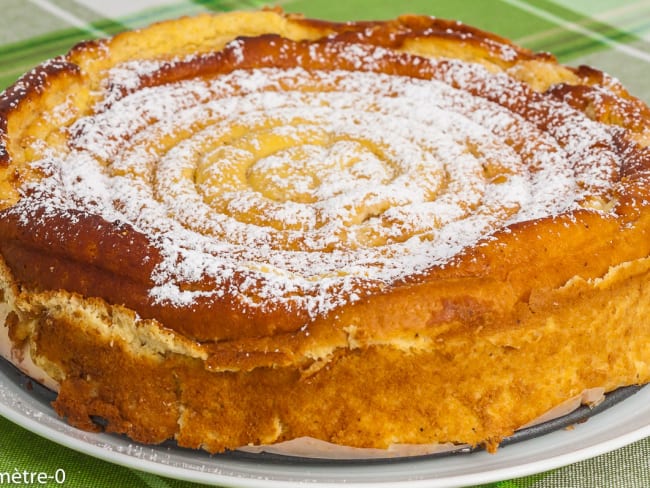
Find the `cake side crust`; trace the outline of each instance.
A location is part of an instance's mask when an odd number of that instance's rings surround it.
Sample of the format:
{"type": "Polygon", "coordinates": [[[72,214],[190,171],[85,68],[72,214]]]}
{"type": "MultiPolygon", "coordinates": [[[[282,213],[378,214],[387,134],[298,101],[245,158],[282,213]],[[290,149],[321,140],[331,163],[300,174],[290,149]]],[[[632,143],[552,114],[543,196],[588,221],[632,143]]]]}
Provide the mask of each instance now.
{"type": "Polygon", "coordinates": [[[173,437],[183,446],[218,452],[250,444],[269,444],[306,436],[346,446],[384,449],[393,444],[465,443],[496,449],[500,440],[537,417],[587,389],[600,388],[608,392],[620,386],[650,382],[650,335],[642,320],[650,307],[646,300],[650,262],[646,259],[617,266],[601,279],[575,279],[560,288],[539,293],[532,308],[521,312],[518,323],[497,330],[454,333],[453,323],[423,348],[409,348],[407,339],[361,346],[353,342],[335,349],[318,363],[306,358],[297,358],[294,363],[243,370],[211,371],[200,346],[189,347],[168,331],[139,331],[143,324],[123,312],[119,327],[106,313],[111,307],[96,300],[86,300],[63,293],[53,294],[21,293],[14,302],[19,319],[6,322],[10,337],[20,336],[37,364],[45,365],[61,386],[54,408],[72,424],[85,429],[98,429],[92,418],[102,417],[107,431],[124,433],[141,442],[157,443],[173,437]],[[149,337],[149,348],[142,347],[143,337],[149,337]],[[79,314],[80,303],[86,312],[79,314]]]}

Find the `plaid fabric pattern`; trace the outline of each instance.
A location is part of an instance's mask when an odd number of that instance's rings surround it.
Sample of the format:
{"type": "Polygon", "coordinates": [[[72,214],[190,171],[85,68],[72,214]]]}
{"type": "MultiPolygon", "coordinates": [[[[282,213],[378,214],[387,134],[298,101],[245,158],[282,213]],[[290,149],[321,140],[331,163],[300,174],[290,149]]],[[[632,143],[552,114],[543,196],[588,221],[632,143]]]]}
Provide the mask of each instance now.
{"type": "MultiPolygon", "coordinates": [[[[0,90],[9,85],[30,68],[44,60],[66,52],[73,45],[82,40],[110,35],[126,29],[136,28],[159,20],[206,11],[223,11],[258,8],[266,4],[278,5],[289,12],[300,12],[312,17],[336,20],[385,19],[404,13],[426,14],[457,19],[504,36],[532,49],[552,52],[564,63],[594,65],[618,77],[637,96],[650,103],[650,0],[577,0],[570,3],[550,0],[468,0],[453,2],[446,0],[410,0],[406,2],[384,2],[380,0],[348,0],[341,2],[326,0],[278,0],[271,2],[259,0],[114,0],[107,2],[96,0],[0,0],[0,90]]],[[[65,470],[64,484],[51,479],[45,483],[34,481],[32,485],[83,487],[115,487],[188,488],[197,485],[110,464],[48,441],[0,417],[0,473],[14,473],[26,470],[54,475],[59,470],[65,470]]],[[[483,488],[561,488],[604,487],[650,488],[650,437],[607,454],[546,473],[484,485],[483,488]]]]}

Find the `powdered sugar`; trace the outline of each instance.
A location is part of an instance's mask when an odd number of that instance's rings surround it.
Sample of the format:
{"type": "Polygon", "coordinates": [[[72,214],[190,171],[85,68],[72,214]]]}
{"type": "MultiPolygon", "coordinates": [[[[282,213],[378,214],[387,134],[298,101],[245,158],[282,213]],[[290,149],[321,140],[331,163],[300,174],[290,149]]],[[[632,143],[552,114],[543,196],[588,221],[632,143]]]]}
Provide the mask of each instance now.
{"type": "MultiPolygon", "coordinates": [[[[70,130],[74,147],[69,154],[55,155],[37,163],[49,173],[26,198],[28,205],[79,209],[102,215],[106,220],[127,222],[150,237],[164,257],[156,269],[150,295],[156,302],[186,307],[201,296],[237,295],[247,307],[264,307],[272,303],[305,310],[311,318],[358,298],[360,289],[389,283],[446,262],[462,250],[510,224],[576,209],[589,192],[608,189],[618,162],[607,146],[609,131],[554,100],[554,121],[539,121],[544,107],[530,107],[526,118],[512,108],[519,86],[503,75],[492,75],[479,66],[457,62],[437,82],[366,72],[283,70],[275,69],[239,70],[207,80],[195,79],[137,90],[138,76],[160,65],[127,63],[113,70],[95,114],[78,120],[70,130]],[[207,279],[214,287],[196,290],[183,285],[207,279]],[[477,96],[464,89],[478,84],[493,95],[477,96]]],[[[364,50],[346,53],[365,63],[364,50]]]]}

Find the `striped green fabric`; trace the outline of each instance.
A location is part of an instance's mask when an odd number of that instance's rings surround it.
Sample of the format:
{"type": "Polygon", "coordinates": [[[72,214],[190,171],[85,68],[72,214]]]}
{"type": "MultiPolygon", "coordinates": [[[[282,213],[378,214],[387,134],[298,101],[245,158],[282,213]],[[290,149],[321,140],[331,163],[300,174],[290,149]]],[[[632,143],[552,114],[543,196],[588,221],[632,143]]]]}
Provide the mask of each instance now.
{"type": "MultiPolygon", "coordinates": [[[[411,0],[404,4],[396,2],[385,3],[378,0],[352,0],[344,2],[330,2],[319,0],[283,0],[273,3],[290,12],[301,12],[314,17],[335,20],[391,18],[403,13],[417,13],[457,19],[484,29],[498,33],[534,50],[551,51],[564,63],[581,63],[595,53],[602,58],[599,67],[617,76],[638,96],[646,100],[650,100],[650,90],[642,80],[650,57],[650,5],[648,1],[624,2],[586,2],[581,11],[568,9],[560,3],[547,0],[466,0],[462,2],[450,2],[446,0],[411,0]],[[601,55],[608,50],[612,55],[601,55]]],[[[28,7],[23,0],[1,0],[8,5],[0,19],[0,26],[4,27],[0,34],[0,88],[4,88],[32,66],[44,60],[66,52],[75,43],[88,38],[110,35],[128,28],[136,28],[158,20],[210,10],[223,11],[241,8],[255,8],[268,3],[261,0],[199,0],[175,3],[163,2],[159,7],[149,7],[143,10],[133,10],[127,15],[117,18],[109,18],[87,8],[82,8],[72,0],[51,0],[47,2],[71,14],[74,20],[64,18],[40,7],[41,1],[28,7]]]]}
{"type": "MultiPolygon", "coordinates": [[[[64,53],[78,41],[109,35],[164,19],[206,11],[222,11],[257,8],[267,4],[277,5],[289,12],[300,12],[312,17],[334,20],[387,19],[405,13],[426,14],[456,19],[499,34],[535,50],[552,52],[563,62],[573,64],[593,64],[619,78],[636,95],[650,103],[650,0],[577,0],[570,3],[557,0],[411,0],[404,2],[386,2],[379,0],[278,0],[271,2],[260,0],[169,0],[165,1],[139,0],[104,2],[89,0],[0,0],[0,89],[7,87],[23,73],[40,62],[64,53]]],[[[186,488],[198,485],[114,465],[58,445],[40,437],[0,417],[0,474],[27,471],[54,474],[59,470],[65,470],[65,483],[61,484],[52,479],[40,486],[101,487],[120,486],[162,488],[186,488]]],[[[650,439],[644,439],[610,453],[546,473],[484,485],[493,488],[650,487],[650,439]]],[[[0,484],[9,484],[5,478],[0,477],[0,484]]]]}

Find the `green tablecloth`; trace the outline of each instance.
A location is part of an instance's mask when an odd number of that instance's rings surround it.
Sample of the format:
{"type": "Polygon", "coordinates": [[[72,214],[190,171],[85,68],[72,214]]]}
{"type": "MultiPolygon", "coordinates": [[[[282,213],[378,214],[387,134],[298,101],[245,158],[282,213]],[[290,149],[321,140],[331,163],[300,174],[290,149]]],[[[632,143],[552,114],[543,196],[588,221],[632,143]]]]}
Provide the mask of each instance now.
{"type": "MultiPolygon", "coordinates": [[[[650,0],[577,0],[570,3],[550,0],[412,0],[390,3],[379,0],[279,0],[272,2],[257,0],[108,0],[0,0],[0,89],[6,87],[25,71],[39,62],[66,51],[78,41],[92,37],[104,36],[162,19],[208,10],[219,11],[258,7],[267,3],[281,6],[287,11],[304,13],[309,16],[335,20],[378,19],[394,17],[402,13],[421,13],[456,19],[498,33],[533,49],[551,51],[564,63],[594,65],[619,78],[636,95],[650,103],[650,0]]],[[[196,485],[114,465],[54,444],[0,417],[0,484],[12,484],[6,474],[23,473],[46,473],[50,480],[45,484],[34,478],[33,486],[109,487],[118,486],[187,487],[196,485]]],[[[607,454],[535,476],[498,482],[489,486],[507,488],[527,487],[546,488],[595,487],[650,487],[650,437],[607,454]]],[[[13,484],[30,484],[21,476],[14,478],[13,484]]]]}

